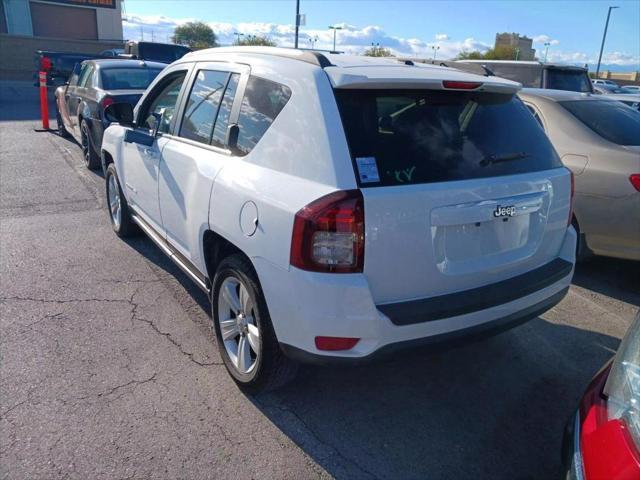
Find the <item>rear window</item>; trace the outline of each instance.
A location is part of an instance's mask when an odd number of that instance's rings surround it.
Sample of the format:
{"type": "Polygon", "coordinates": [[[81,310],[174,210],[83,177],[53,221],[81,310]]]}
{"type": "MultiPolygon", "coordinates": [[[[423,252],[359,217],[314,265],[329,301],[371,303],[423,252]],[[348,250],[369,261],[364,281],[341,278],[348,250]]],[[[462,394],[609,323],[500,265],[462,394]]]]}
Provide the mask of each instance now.
{"type": "Polygon", "coordinates": [[[521,65],[499,64],[492,64],[488,63],[487,67],[497,76],[521,83],[525,87],[537,88],[541,87],[542,68],[537,65],[521,65]]]}
{"type": "Polygon", "coordinates": [[[558,102],[572,114],[581,122],[597,134],[605,139],[618,145],[633,146],[640,146],[640,112],[620,102],[611,100],[588,100],[582,101],[577,100],[558,102]]]}
{"type": "Polygon", "coordinates": [[[582,92],[592,92],[592,84],[586,72],[581,70],[561,69],[550,68],[546,70],[546,88],[551,89],[571,91],[582,92]]]}
{"type": "Polygon", "coordinates": [[[151,61],[155,61],[163,63],[171,63],[183,57],[187,53],[191,51],[189,48],[177,45],[146,43],[138,43],[138,57],[145,60],[151,61]]]}
{"type": "Polygon", "coordinates": [[[357,177],[361,186],[401,185],[451,181],[516,174],[560,167],[561,162],[542,129],[523,103],[515,96],[500,94],[448,92],[423,90],[385,91],[345,91],[335,92],[357,177]]]}
{"type": "Polygon", "coordinates": [[[110,68],[101,70],[102,88],[105,90],[124,90],[128,89],[145,90],[161,71],[161,69],[143,68],[110,68]]]}

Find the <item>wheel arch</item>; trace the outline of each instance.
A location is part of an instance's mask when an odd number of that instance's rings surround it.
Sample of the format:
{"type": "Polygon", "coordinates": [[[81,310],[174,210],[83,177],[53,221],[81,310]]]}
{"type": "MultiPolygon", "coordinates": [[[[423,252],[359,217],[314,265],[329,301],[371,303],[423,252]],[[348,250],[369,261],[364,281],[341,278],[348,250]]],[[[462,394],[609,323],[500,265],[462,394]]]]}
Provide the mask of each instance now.
{"type": "Polygon", "coordinates": [[[217,268],[222,260],[232,254],[239,254],[245,257],[253,267],[253,263],[247,254],[233,243],[213,230],[206,230],[203,234],[202,245],[207,277],[212,285],[217,268]]]}

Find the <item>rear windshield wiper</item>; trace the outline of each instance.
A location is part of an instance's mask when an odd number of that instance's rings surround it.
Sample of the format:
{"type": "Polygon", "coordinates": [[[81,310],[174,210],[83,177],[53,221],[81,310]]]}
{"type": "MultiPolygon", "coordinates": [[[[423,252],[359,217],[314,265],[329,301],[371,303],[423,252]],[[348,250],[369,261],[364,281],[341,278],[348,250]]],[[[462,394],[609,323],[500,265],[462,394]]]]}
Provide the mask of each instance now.
{"type": "Polygon", "coordinates": [[[516,152],[512,153],[499,156],[492,154],[482,159],[479,163],[479,165],[484,167],[492,164],[506,162],[526,158],[530,156],[530,154],[523,152],[516,152]]]}

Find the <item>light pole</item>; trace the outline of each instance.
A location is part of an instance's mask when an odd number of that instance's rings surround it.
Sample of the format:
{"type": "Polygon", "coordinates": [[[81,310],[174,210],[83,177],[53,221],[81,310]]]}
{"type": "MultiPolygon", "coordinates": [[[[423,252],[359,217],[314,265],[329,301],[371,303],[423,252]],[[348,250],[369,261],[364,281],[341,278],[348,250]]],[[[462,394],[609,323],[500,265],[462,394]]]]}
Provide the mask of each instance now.
{"type": "Polygon", "coordinates": [[[433,51],[433,61],[437,60],[436,59],[437,52],[440,48],[440,46],[438,45],[436,46],[432,45],[431,47],[433,51]]]}
{"type": "Polygon", "coordinates": [[[596,79],[599,78],[599,73],[601,62],[604,46],[608,27],[611,11],[612,9],[621,8],[617,6],[611,6],[608,8],[608,12],[603,35],[599,57],[597,65],[596,74],[596,79]]]}
{"type": "Polygon", "coordinates": [[[236,37],[236,45],[240,45],[240,37],[243,36],[244,36],[244,34],[239,32],[234,32],[234,34],[236,37]]]}
{"type": "Polygon", "coordinates": [[[296,10],[295,27],[295,31],[294,48],[297,49],[298,47],[299,30],[300,18],[300,0],[296,0],[296,10]]]}
{"type": "Polygon", "coordinates": [[[311,49],[313,50],[316,42],[320,39],[318,37],[317,35],[312,37],[310,35],[309,37],[309,41],[311,45],[311,49]]]}
{"type": "Polygon", "coordinates": [[[516,47],[515,50],[515,61],[518,61],[520,52],[520,48],[518,47],[516,47]]]}
{"type": "Polygon", "coordinates": [[[551,45],[550,42],[545,42],[544,44],[545,48],[544,63],[548,62],[547,61],[547,59],[549,47],[551,45]]]}
{"type": "Polygon", "coordinates": [[[344,27],[334,25],[327,27],[331,30],[333,30],[333,50],[335,53],[336,49],[336,32],[337,30],[341,30],[344,27]]]}

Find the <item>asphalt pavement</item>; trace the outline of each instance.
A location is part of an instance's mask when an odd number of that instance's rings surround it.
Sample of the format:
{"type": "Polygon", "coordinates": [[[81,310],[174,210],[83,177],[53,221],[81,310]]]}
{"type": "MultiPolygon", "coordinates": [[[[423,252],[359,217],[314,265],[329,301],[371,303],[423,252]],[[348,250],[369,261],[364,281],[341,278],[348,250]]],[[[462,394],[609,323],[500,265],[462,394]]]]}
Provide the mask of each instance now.
{"type": "Polygon", "coordinates": [[[230,478],[453,479],[559,479],[561,432],[591,376],[610,358],[640,305],[640,269],[638,263],[599,258],[578,266],[570,293],[557,307],[524,325],[500,335],[453,348],[404,356],[386,363],[350,368],[303,367],[295,382],[276,392],[248,397],[239,391],[222,366],[211,330],[208,299],[144,236],[125,242],[112,233],[105,206],[103,177],[83,167],[79,146],[50,132],[38,132],[37,90],[27,83],[0,82],[0,477],[8,479],[230,478]]]}

